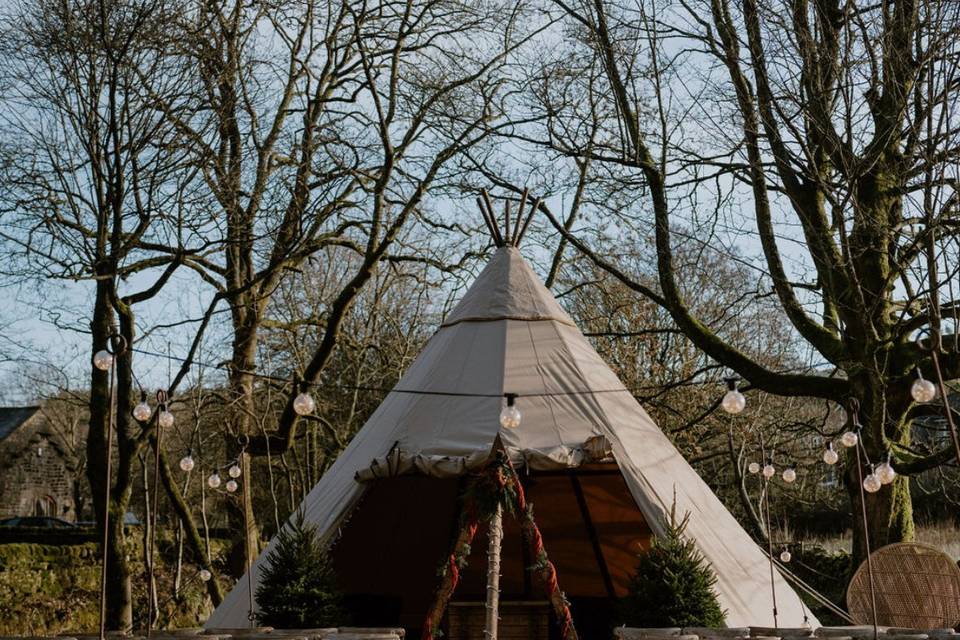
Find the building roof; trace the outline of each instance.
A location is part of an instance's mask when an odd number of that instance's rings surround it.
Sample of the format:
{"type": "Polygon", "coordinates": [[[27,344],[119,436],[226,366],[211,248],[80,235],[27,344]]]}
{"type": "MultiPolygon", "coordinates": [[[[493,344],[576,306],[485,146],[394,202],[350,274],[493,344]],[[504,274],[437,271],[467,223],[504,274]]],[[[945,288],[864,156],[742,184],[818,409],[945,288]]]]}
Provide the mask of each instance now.
{"type": "Polygon", "coordinates": [[[26,422],[40,411],[40,406],[26,406],[24,407],[0,407],[0,441],[2,441],[17,430],[20,426],[26,422]]]}

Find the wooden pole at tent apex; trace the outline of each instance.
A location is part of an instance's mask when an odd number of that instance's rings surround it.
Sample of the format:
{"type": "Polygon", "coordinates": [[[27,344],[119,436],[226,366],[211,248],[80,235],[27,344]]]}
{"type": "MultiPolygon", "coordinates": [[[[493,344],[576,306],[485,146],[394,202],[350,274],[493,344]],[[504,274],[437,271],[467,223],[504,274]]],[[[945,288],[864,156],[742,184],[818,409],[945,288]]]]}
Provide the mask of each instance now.
{"type": "Polygon", "coordinates": [[[486,189],[480,189],[480,196],[476,200],[477,204],[494,244],[498,248],[509,246],[518,247],[531,221],[539,206],[540,200],[535,198],[529,211],[525,215],[525,208],[529,198],[529,190],[525,187],[520,196],[518,208],[515,216],[511,217],[511,204],[509,200],[504,203],[503,220],[503,227],[501,231],[492,200],[486,189]]]}
{"type": "Polygon", "coordinates": [[[486,620],[484,634],[485,640],[497,640],[498,636],[500,579],[501,554],[503,530],[502,525],[502,505],[498,504],[488,524],[488,542],[486,602],[486,620]]]}

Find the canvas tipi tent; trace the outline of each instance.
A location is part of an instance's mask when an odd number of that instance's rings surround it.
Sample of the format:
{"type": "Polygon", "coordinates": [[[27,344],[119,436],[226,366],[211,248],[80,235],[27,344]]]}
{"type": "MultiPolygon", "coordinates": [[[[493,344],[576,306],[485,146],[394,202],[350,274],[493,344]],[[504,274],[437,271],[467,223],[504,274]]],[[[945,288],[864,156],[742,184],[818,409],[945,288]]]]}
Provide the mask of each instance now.
{"type": "MultiPolygon", "coordinates": [[[[675,500],[678,513],[690,512],[687,531],[719,576],[716,589],[729,626],[773,624],[770,566],[765,555],[620,382],[513,246],[501,247],[395,387],[305,499],[302,511],[333,545],[334,561],[346,593],[379,620],[360,620],[365,624],[399,624],[418,629],[437,585],[437,567],[449,551],[457,520],[457,498],[463,476],[488,459],[498,437],[521,475],[551,559],[556,564],[560,585],[571,601],[575,623],[609,609],[613,598],[623,595],[638,552],[675,500]],[[516,395],[523,422],[517,429],[503,429],[498,418],[507,393],[516,395]]],[[[504,539],[501,586],[504,601],[540,597],[523,568],[530,564],[508,519],[504,539]]],[[[248,623],[248,578],[241,579],[207,621],[207,628],[242,627],[248,623]]],[[[781,627],[817,622],[778,573],[772,578],[781,627]]],[[[485,558],[477,549],[456,593],[465,599],[482,595],[485,558]]],[[[266,552],[253,564],[251,581],[255,586],[266,552]]]]}

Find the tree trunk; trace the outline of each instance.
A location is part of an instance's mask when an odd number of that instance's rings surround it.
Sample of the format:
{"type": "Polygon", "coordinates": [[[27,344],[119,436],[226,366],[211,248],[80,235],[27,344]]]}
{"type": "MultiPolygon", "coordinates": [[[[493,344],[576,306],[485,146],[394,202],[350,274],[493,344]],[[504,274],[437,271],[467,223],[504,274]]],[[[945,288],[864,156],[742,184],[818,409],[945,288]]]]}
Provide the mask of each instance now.
{"type": "Polygon", "coordinates": [[[234,311],[235,333],[230,381],[232,401],[230,420],[231,429],[226,435],[226,450],[231,460],[235,457],[242,473],[238,481],[243,483],[247,490],[237,492],[228,503],[227,511],[230,530],[236,532],[229,555],[229,564],[232,575],[239,578],[254,561],[259,553],[259,529],[253,508],[250,455],[244,453],[243,444],[252,433],[252,417],[256,412],[252,371],[256,365],[255,361],[259,315],[252,302],[234,311]]]}
{"type": "MultiPolygon", "coordinates": [[[[861,495],[855,457],[851,449],[851,459],[848,463],[847,476],[847,486],[852,512],[853,550],[851,570],[855,571],[866,558],[868,537],[871,552],[889,544],[913,540],[914,536],[914,529],[911,498],[908,477],[899,476],[889,485],[885,485],[875,494],[864,493],[866,500],[866,529],[861,502],[861,495]]],[[[869,466],[864,465],[863,474],[864,478],[870,471],[869,466]]]]}
{"type": "MultiPolygon", "coordinates": [[[[123,518],[130,496],[129,481],[123,482],[123,475],[130,473],[129,459],[124,465],[123,456],[128,449],[122,445],[123,433],[118,419],[116,432],[110,431],[110,407],[109,372],[100,370],[91,365],[90,421],[87,442],[87,465],[86,470],[92,493],[93,509],[100,540],[103,539],[108,510],[110,515],[106,533],[105,625],[107,630],[126,630],[132,628],[132,611],[130,578],[126,558],[123,518]],[[112,465],[116,472],[117,484],[105,474],[108,448],[114,446],[114,436],[116,440],[117,461],[112,465]],[[108,506],[104,499],[109,485],[111,497],[108,506]]],[[[110,282],[105,279],[97,282],[91,330],[92,354],[107,347],[113,324],[113,314],[110,299],[110,282]]],[[[118,404],[117,418],[127,404],[121,394],[123,389],[118,375],[116,379],[118,404]]],[[[116,365],[118,374],[123,365],[118,357],[116,365]]]]}

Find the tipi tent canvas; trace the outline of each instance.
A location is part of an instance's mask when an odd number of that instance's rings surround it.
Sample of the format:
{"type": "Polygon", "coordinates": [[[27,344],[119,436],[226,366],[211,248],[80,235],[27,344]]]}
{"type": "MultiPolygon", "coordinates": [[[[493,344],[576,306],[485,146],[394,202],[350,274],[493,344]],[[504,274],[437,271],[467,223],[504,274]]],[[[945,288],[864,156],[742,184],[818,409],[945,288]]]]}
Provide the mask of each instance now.
{"type": "MultiPolygon", "coordinates": [[[[764,554],[613,373],[513,246],[502,246],[395,387],[305,499],[302,512],[331,543],[335,563],[347,597],[370,614],[363,624],[396,624],[418,630],[438,585],[437,568],[449,552],[457,521],[457,499],[463,477],[488,459],[498,437],[521,476],[550,556],[582,637],[594,637],[582,628],[611,608],[614,598],[624,594],[638,554],[675,500],[677,513],[690,513],[687,531],[719,576],[716,590],[729,626],[773,625],[770,565],[764,554]],[[498,421],[505,394],[516,394],[523,421],[517,429],[503,429],[498,421]]],[[[543,599],[530,580],[515,524],[505,520],[501,601],[543,599]]],[[[208,628],[248,626],[248,578],[241,579],[206,623],[208,628]]],[[[780,627],[817,623],[778,572],[773,579],[780,627]]],[[[482,599],[485,558],[478,544],[455,597],[482,599]]],[[[254,590],[269,547],[251,567],[254,590]]]]}

